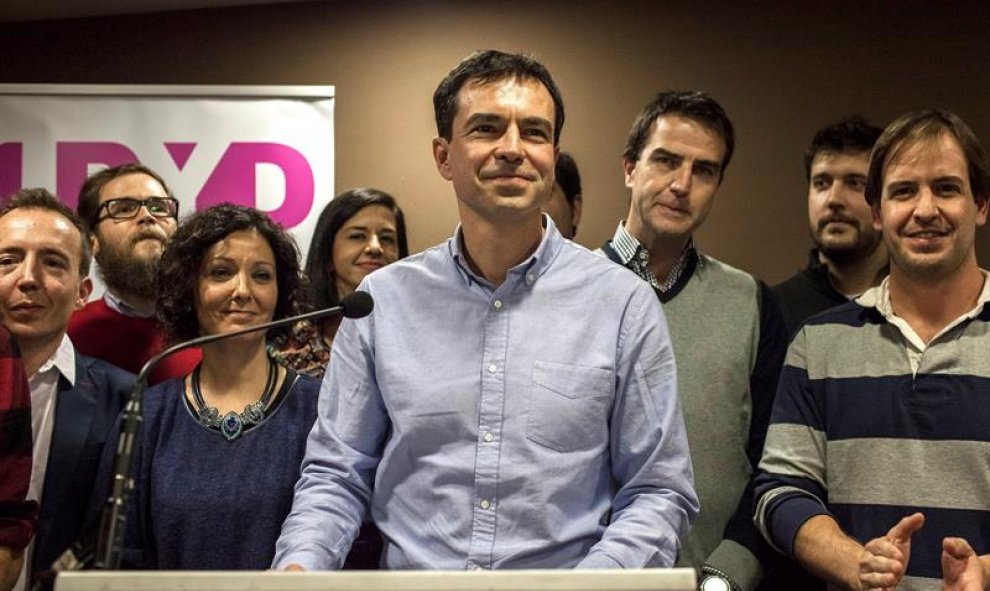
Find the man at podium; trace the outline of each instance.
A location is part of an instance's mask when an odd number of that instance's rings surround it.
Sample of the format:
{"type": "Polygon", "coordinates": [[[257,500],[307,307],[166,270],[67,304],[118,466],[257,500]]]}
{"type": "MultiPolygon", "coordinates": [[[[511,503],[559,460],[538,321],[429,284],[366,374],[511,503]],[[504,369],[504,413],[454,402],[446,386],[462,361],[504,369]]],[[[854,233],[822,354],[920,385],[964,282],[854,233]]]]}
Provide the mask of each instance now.
{"type": "Polygon", "coordinates": [[[368,507],[386,542],[381,565],[393,569],[598,568],[671,566],[699,508],[676,388],[675,367],[666,322],[650,287],[626,270],[565,239],[540,210],[550,196],[564,112],[559,92],[545,66],[528,57],[486,50],[471,55],[450,72],[434,94],[438,133],[432,148],[438,171],[454,188],[461,223],[451,240],[371,274],[359,286],[376,298],[375,311],[365,319],[344,321],[335,341],[292,508],[277,544],[274,567],[293,570],[339,569],[368,507]]]}

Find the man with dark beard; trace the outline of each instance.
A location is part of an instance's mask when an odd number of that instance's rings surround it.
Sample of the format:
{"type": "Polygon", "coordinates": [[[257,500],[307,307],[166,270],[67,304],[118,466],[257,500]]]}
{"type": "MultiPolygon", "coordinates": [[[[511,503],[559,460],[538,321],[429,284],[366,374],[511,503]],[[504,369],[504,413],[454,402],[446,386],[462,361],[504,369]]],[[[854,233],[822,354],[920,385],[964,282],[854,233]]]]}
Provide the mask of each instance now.
{"type": "Polygon", "coordinates": [[[808,317],[852,299],[881,281],[886,274],[888,257],[879,231],[874,228],[871,210],[864,197],[870,151],[883,129],[872,126],[859,116],[853,116],[818,130],[805,154],[805,170],[809,181],[808,202],[810,230],[815,246],[810,253],[808,266],[774,288],[783,312],[789,335],[793,335],[808,317]]]}
{"type": "MultiPolygon", "coordinates": [[[[86,355],[101,359],[137,374],[150,358],[164,348],[164,338],[155,321],[158,264],[166,244],[177,229],[178,203],[162,178],[144,165],[133,163],[105,169],[90,176],[80,190],[78,212],[90,232],[93,249],[106,290],[103,298],[91,302],[74,314],[67,332],[79,351],[86,355]]],[[[151,384],[190,373],[201,358],[198,351],[185,351],[165,360],[150,377],[151,384]]]]}

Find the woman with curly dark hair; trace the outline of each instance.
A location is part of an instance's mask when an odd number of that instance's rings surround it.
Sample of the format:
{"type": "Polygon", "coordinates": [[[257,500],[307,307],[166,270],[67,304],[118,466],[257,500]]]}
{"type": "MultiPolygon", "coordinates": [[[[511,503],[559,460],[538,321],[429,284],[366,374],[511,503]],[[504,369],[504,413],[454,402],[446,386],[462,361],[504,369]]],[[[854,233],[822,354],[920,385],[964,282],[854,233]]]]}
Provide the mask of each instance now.
{"type": "MultiPolygon", "coordinates": [[[[390,194],[372,188],[354,188],[337,195],[320,214],[312,238],[304,274],[308,280],[307,299],[314,310],[338,305],[341,299],[353,292],[366,275],[408,255],[404,213],[390,194]]],[[[307,322],[296,324],[291,334],[273,340],[270,349],[277,360],[299,372],[316,377],[322,377],[326,369],[332,342],[340,323],[340,316],[329,316],[318,324],[307,322]]]]}
{"type": "MultiPolygon", "coordinates": [[[[265,569],[270,565],[282,522],[289,511],[308,433],[315,419],[319,382],[277,365],[267,352],[264,330],[205,345],[201,364],[189,375],[159,384],[145,393],[143,421],[135,449],[135,484],[122,557],[133,567],[161,569],[265,569]]],[[[254,209],[231,205],[220,205],[195,214],[182,223],[161,258],[158,316],[173,341],[232,331],[294,314],[300,278],[298,252],[292,238],[266,215],[254,209]]]]}

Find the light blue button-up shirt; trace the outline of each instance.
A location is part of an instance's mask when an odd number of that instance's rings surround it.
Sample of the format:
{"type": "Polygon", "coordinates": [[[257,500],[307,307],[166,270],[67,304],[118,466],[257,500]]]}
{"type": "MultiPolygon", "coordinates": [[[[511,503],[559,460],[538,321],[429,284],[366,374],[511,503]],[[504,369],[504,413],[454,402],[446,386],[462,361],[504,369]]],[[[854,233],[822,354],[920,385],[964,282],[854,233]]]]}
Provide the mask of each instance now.
{"type": "Polygon", "coordinates": [[[496,287],[470,270],[464,255],[460,230],[448,241],[369,275],[361,285],[377,302],[370,317],[343,321],[334,343],[291,512],[277,544],[274,567],[296,563],[312,570],[340,568],[370,502],[372,517],[385,536],[384,567],[434,569],[670,566],[698,510],[687,443],[677,396],[674,360],[666,323],[653,291],[632,273],[563,238],[544,215],[546,229],[538,249],[496,287]]]}

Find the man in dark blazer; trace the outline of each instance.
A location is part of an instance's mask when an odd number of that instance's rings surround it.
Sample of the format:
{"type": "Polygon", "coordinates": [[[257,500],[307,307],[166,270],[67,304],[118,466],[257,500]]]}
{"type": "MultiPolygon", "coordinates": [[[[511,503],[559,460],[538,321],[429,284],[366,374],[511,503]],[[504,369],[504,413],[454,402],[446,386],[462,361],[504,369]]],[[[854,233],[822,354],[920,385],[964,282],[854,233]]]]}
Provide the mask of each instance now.
{"type": "MultiPolygon", "coordinates": [[[[91,248],[84,227],[73,211],[44,189],[27,189],[20,192],[0,210],[0,318],[19,343],[30,389],[33,438],[33,463],[28,498],[41,502],[35,541],[29,548],[24,571],[34,575],[46,568],[79,537],[103,448],[110,430],[132,386],[134,376],[102,361],[79,355],[65,333],[70,315],[83,306],[92,288],[88,275],[91,248]]],[[[14,590],[26,588],[28,577],[22,575],[14,590]]]]}

